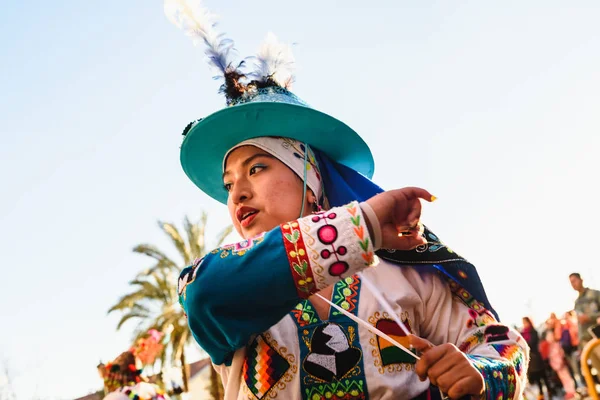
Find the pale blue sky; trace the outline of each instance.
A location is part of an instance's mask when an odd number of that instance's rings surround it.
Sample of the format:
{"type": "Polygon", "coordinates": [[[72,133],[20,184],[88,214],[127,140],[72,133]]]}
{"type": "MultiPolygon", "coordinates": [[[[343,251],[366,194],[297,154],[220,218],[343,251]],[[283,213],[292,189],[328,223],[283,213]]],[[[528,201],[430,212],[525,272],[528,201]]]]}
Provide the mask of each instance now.
{"type": "MultiPolygon", "coordinates": [[[[284,2],[280,0],[226,1],[206,0],[206,4],[223,17],[221,26],[236,42],[242,56],[253,54],[269,29],[285,41],[294,42],[299,67],[295,92],[314,106],[337,117],[354,127],[370,145],[376,160],[375,180],[387,189],[416,184],[432,191],[440,200],[426,207],[424,219],[450,246],[477,265],[493,304],[507,322],[519,322],[521,316],[531,313],[539,320],[552,311],[565,312],[575,298],[566,275],[580,270],[589,285],[600,287],[600,272],[596,254],[600,221],[597,203],[600,139],[600,34],[598,1],[527,1],[482,2],[476,1],[322,1],[284,2]]],[[[24,1],[5,4],[0,15],[0,184],[0,242],[2,258],[0,285],[0,361],[9,362],[18,399],[67,399],[85,394],[101,385],[94,368],[98,361],[110,359],[126,348],[132,327],[115,332],[118,315],[106,317],[106,310],[127,289],[127,281],[150,261],[131,252],[132,246],[145,241],[172,250],[156,225],[157,219],[179,223],[186,214],[196,219],[202,210],[209,211],[213,236],[227,223],[226,209],[199,192],[182,172],[177,158],[182,130],[189,121],[221,108],[224,102],[199,49],[164,18],[161,1],[24,1]]]]}

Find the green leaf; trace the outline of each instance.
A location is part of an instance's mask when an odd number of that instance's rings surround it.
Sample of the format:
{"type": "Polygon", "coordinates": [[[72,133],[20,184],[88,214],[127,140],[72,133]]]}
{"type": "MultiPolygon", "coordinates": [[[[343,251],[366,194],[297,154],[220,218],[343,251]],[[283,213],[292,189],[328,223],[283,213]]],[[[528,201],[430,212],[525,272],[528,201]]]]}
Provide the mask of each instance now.
{"type": "Polygon", "coordinates": [[[360,226],[360,215],[356,215],[358,216],[352,217],[350,218],[352,222],[355,226],[360,226]]]}
{"type": "Polygon", "coordinates": [[[362,250],[366,252],[368,250],[369,244],[369,240],[368,238],[363,241],[359,241],[360,246],[362,249],[362,250]]]}
{"type": "Polygon", "coordinates": [[[302,276],[303,276],[305,271],[303,270],[301,266],[300,266],[296,263],[292,263],[292,266],[297,273],[302,276]]]}
{"type": "Polygon", "coordinates": [[[306,260],[302,260],[301,267],[301,268],[303,272],[304,275],[308,269],[308,264],[306,260]]]}
{"type": "Polygon", "coordinates": [[[300,232],[297,230],[293,230],[293,237],[294,241],[292,242],[296,243],[298,240],[300,236],[300,232]]]}

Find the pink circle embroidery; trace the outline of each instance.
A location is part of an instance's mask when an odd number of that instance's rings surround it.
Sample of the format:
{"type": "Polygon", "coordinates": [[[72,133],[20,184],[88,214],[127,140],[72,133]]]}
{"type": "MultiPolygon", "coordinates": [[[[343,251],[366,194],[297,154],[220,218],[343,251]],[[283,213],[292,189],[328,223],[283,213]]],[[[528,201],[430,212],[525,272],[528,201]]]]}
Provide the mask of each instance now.
{"type": "Polygon", "coordinates": [[[334,226],[330,225],[326,225],[321,227],[320,227],[317,233],[317,235],[320,241],[325,244],[331,244],[337,239],[338,233],[337,235],[337,230],[334,226]]]}
{"type": "Polygon", "coordinates": [[[338,262],[334,262],[329,268],[329,271],[330,275],[335,276],[339,276],[346,272],[349,268],[348,264],[346,262],[340,261],[336,261],[338,262]]]}

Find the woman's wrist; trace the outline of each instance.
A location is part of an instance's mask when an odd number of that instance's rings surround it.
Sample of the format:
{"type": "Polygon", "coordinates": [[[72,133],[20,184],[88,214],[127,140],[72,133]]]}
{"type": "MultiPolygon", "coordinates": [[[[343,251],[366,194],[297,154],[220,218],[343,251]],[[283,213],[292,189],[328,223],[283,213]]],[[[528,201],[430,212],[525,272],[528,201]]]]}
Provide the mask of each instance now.
{"type": "Polygon", "coordinates": [[[360,205],[362,211],[365,218],[365,223],[369,231],[370,237],[372,238],[374,250],[380,250],[382,243],[382,238],[381,227],[378,219],[372,207],[366,202],[361,202],[360,205]]]}

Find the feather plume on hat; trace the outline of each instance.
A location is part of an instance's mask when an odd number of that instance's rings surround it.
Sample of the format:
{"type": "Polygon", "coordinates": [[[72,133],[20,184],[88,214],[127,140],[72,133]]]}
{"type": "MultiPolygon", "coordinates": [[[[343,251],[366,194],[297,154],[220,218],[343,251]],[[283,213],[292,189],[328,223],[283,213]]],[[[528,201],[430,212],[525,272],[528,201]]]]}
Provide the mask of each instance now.
{"type": "Polygon", "coordinates": [[[195,45],[199,43],[204,43],[206,47],[205,53],[210,65],[218,70],[225,80],[219,91],[225,94],[228,105],[234,104],[242,98],[252,97],[260,89],[271,87],[279,87],[288,90],[294,79],[294,58],[289,45],[280,43],[274,35],[269,32],[256,57],[247,58],[254,61],[254,70],[247,73],[241,69],[246,66],[245,59],[238,63],[234,63],[235,53],[234,42],[216,30],[216,16],[203,7],[200,0],[164,0],[164,10],[168,19],[188,36],[192,37],[195,45]]]}

